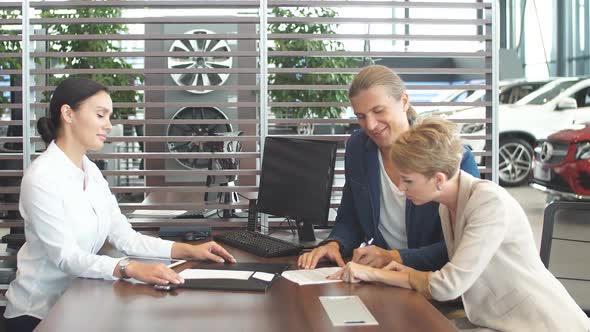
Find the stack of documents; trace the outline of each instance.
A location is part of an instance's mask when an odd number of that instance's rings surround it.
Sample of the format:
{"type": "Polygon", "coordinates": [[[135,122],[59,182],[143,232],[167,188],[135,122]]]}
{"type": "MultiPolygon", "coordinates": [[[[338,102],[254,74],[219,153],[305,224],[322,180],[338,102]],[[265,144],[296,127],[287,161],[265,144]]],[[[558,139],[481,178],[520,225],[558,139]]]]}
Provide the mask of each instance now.
{"type": "Polygon", "coordinates": [[[335,273],[341,269],[340,267],[329,267],[325,268],[319,268],[311,270],[291,270],[283,272],[282,275],[284,278],[300,285],[304,285],[321,284],[328,283],[341,282],[341,280],[333,280],[327,279],[327,276],[331,275],[335,273]]]}

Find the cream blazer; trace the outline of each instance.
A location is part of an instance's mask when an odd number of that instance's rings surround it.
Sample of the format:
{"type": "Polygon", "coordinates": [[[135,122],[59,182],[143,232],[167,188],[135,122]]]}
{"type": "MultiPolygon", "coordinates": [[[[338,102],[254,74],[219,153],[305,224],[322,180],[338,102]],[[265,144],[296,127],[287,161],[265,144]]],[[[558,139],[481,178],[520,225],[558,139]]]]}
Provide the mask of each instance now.
{"type": "Polygon", "coordinates": [[[441,204],[439,210],[444,235],[450,260],[442,269],[431,274],[429,284],[432,298],[443,301],[451,300],[461,296],[468,319],[474,324],[500,331],[571,331],[590,331],[590,321],[561,284],[544,266],[537,251],[528,219],[517,201],[504,189],[492,182],[475,178],[461,170],[456,220],[452,226],[448,208],[441,204]]]}

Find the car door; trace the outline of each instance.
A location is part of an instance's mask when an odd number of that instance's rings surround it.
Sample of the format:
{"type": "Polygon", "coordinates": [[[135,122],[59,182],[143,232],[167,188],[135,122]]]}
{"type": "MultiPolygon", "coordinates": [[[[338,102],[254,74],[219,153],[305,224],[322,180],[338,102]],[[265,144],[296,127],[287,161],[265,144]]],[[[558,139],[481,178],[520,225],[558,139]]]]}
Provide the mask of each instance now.
{"type": "Polygon", "coordinates": [[[573,119],[574,123],[579,124],[590,124],[590,85],[580,90],[571,96],[573,98],[577,101],[578,108],[573,111],[573,119]]]}

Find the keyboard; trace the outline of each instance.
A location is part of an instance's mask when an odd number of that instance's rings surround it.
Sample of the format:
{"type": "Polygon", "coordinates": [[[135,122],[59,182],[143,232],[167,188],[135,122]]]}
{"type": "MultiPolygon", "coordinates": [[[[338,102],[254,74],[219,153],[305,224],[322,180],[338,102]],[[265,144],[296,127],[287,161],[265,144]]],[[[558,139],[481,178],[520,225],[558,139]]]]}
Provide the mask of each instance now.
{"type": "Polygon", "coordinates": [[[297,255],[304,248],[289,242],[256,232],[244,230],[240,230],[238,231],[233,231],[214,236],[214,240],[254,254],[263,257],[271,257],[297,255]]]}
{"type": "Polygon", "coordinates": [[[19,250],[25,242],[26,241],[24,233],[18,233],[14,234],[7,234],[2,237],[1,242],[3,243],[7,243],[7,248],[10,249],[19,250]]]}
{"type": "Polygon", "coordinates": [[[205,217],[202,210],[194,210],[192,211],[188,211],[180,215],[174,217],[173,219],[200,219],[205,218],[205,217]]]}

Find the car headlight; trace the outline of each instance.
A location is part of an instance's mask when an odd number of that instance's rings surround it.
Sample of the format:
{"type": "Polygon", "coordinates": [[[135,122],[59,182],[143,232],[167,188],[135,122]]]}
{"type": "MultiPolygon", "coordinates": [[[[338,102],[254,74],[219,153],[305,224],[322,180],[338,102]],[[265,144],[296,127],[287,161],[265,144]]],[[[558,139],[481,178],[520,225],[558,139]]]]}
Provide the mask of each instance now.
{"type": "Polygon", "coordinates": [[[576,152],[576,156],[575,154],[577,160],[585,160],[590,159],[590,141],[585,141],[587,142],[581,142],[577,144],[576,152]]]}
{"type": "Polygon", "coordinates": [[[485,125],[481,123],[469,123],[462,126],[460,132],[463,134],[470,134],[481,131],[482,130],[485,128],[485,125]]]}

